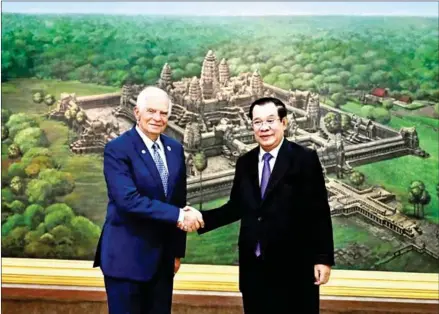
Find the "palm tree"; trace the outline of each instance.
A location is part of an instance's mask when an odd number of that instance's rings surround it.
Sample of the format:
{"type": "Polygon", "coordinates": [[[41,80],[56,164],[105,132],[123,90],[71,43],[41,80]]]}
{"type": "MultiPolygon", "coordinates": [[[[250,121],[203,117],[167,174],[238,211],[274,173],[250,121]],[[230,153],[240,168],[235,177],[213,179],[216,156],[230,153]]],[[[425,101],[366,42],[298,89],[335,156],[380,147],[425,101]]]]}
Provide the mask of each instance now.
{"type": "Polygon", "coordinates": [[[202,182],[202,173],[207,167],[208,163],[207,158],[204,152],[204,151],[201,150],[195,154],[193,158],[194,165],[196,169],[200,174],[200,210],[202,210],[203,197],[202,182]]]}

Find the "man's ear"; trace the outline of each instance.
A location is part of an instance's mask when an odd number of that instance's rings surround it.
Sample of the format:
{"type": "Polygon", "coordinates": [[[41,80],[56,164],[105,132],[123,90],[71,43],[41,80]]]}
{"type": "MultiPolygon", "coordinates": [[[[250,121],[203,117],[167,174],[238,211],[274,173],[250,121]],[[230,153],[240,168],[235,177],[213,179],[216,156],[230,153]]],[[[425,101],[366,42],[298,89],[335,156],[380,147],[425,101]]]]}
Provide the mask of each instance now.
{"type": "Polygon", "coordinates": [[[288,124],[288,118],[285,116],[281,121],[284,129],[286,129],[286,128],[288,124]]]}
{"type": "Polygon", "coordinates": [[[139,121],[140,115],[140,114],[139,110],[137,106],[135,106],[133,110],[135,117],[136,121],[139,121]]]}

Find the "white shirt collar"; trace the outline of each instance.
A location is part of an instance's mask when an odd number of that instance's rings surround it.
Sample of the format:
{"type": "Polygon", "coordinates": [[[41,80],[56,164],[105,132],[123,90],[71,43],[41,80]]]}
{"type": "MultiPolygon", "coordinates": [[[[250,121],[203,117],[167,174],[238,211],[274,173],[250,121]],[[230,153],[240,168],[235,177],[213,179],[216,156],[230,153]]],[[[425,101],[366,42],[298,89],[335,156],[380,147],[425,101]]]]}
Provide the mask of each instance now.
{"type": "MultiPolygon", "coordinates": [[[[282,138],[282,139],[278,145],[270,151],[269,152],[273,157],[274,161],[276,159],[279,152],[281,146],[284,140],[284,138],[282,138]]],[[[260,147],[259,154],[259,160],[261,163],[263,155],[267,152],[261,148],[263,147],[260,147]]]]}
{"type": "MultiPolygon", "coordinates": [[[[147,147],[148,149],[152,150],[152,147],[154,143],[149,137],[145,135],[141,129],[136,125],[135,128],[138,133],[147,147]]],[[[160,135],[155,142],[159,145],[160,149],[163,150],[163,145],[160,139],[160,135]]]]}

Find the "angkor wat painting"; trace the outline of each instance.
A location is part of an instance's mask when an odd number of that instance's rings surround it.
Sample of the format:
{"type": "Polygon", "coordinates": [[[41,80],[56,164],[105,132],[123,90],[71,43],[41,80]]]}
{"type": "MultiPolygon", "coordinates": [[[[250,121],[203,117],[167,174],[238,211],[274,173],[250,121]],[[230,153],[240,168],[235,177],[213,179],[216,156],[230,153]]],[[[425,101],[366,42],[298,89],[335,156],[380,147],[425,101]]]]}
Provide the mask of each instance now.
{"type": "MultiPolygon", "coordinates": [[[[268,3],[212,3],[191,3],[125,3],[91,4],[89,15],[72,4],[53,3],[53,8],[45,8],[42,3],[3,3],[2,60],[2,257],[92,259],[105,215],[107,198],[102,166],[104,145],[134,124],[132,109],[137,95],[144,85],[155,84],[168,91],[174,103],[166,133],[185,144],[189,203],[211,209],[228,200],[237,158],[256,145],[247,114],[250,102],[266,95],[277,97],[288,105],[288,126],[285,137],[317,151],[324,170],[333,219],[337,269],[439,272],[438,154],[439,116],[438,3],[410,3],[374,4],[376,12],[368,11],[362,3],[344,3],[346,10],[337,15],[341,4],[285,3],[276,9],[268,3]]],[[[202,236],[189,234],[186,263],[233,265],[237,263],[237,243],[239,222],[202,236]]]]}

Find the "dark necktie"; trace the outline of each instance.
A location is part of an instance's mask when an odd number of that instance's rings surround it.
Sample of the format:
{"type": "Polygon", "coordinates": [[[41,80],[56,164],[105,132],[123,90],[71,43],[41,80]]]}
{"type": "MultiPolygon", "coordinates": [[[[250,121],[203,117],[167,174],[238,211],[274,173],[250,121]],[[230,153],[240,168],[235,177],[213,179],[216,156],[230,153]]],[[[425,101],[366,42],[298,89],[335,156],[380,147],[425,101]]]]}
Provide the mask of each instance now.
{"type": "Polygon", "coordinates": [[[264,165],[263,166],[261,182],[260,188],[261,190],[261,197],[264,198],[265,194],[265,190],[266,190],[271,173],[269,162],[272,157],[273,159],[273,156],[269,153],[265,153],[263,156],[264,165]]]}
{"type": "MultiPolygon", "coordinates": [[[[265,153],[263,156],[264,165],[263,166],[261,182],[260,188],[261,190],[261,195],[262,199],[264,198],[266,190],[271,173],[269,162],[272,157],[273,159],[273,156],[269,153],[265,153]]],[[[255,252],[256,256],[260,256],[261,252],[260,251],[260,244],[258,241],[255,252]]]]}

